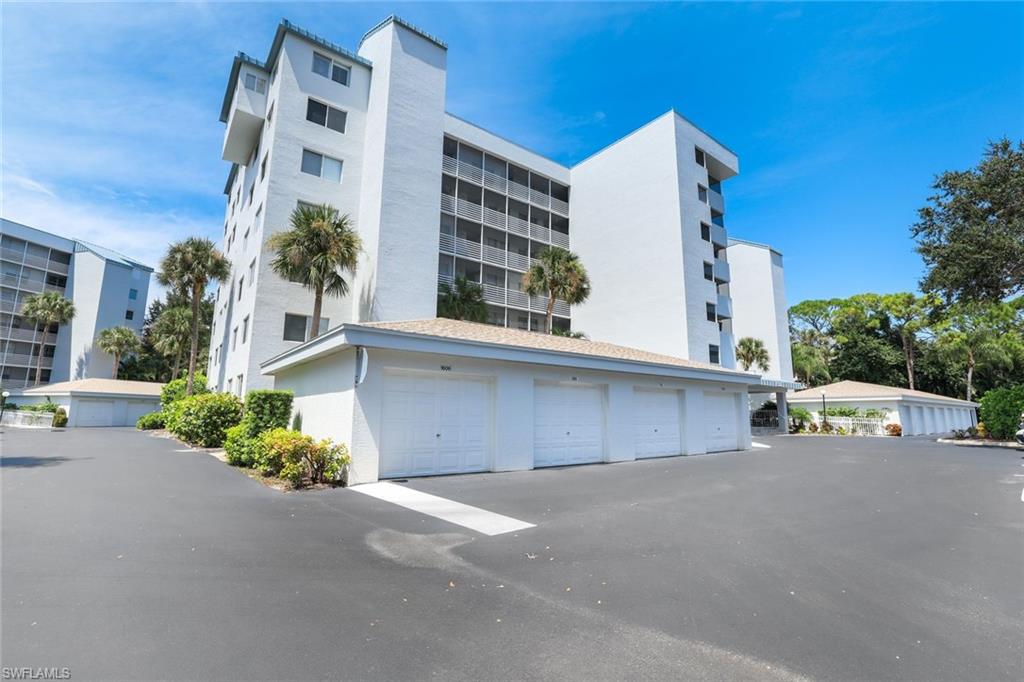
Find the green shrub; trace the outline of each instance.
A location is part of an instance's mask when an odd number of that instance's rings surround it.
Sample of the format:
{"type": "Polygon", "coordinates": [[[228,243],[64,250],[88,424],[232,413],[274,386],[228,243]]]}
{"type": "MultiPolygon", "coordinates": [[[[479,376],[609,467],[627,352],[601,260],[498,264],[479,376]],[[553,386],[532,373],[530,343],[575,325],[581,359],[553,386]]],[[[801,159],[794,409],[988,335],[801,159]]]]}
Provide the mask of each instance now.
{"type": "Polygon", "coordinates": [[[843,406],[837,406],[833,407],[826,407],[825,413],[827,416],[844,417],[856,417],[860,416],[860,412],[858,408],[843,406]]]}
{"type": "MultiPolygon", "coordinates": [[[[23,411],[56,413],[59,407],[56,403],[54,403],[47,398],[46,402],[37,404],[21,405],[19,409],[23,411]]],[[[12,409],[9,405],[6,409],[12,409]]]]}
{"type": "Polygon", "coordinates": [[[294,487],[299,487],[306,483],[321,483],[336,480],[342,468],[350,459],[346,446],[333,443],[329,440],[316,441],[309,436],[283,428],[278,428],[264,433],[258,438],[256,448],[256,462],[260,472],[266,475],[279,476],[287,481],[294,487]]]}
{"type": "Polygon", "coordinates": [[[52,426],[58,428],[67,426],[68,421],[68,415],[63,407],[57,407],[53,414],[52,426]]]}
{"type": "Polygon", "coordinates": [[[980,401],[980,415],[988,434],[997,439],[1004,440],[1011,440],[1017,430],[1021,415],[1024,411],[1024,384],[1013,387],[989,390],[982,397],[980,401]]]}
{"type": "Polygon", "coordinates": [[[227,462],[233,466],[254,467],[258,443],[256,439],[249,437],[244,422],[227,429],[224,445],[227,462]]]}
{"type": "MultiPolygon", "coordinates": [[[[179,378],[169,382],[162,387],[160,401],[163,409],[174,403],[186,397],[187,382],[187,378],[179,378]]],[[[200,373],[196,373],[194,380],[194,391],[193,395],[207,394],[211,391],[207,386],[207,380],[206,376],[200,373]]]]}
{"type": "Polygon", "coordinates": [[[264,432],[279,428],[286,428],[290,419],[293,399],[292,391],[276,390],[254,390],[247,393],[244,409],[243,424],[246,428],[248,437],[253,438],[264,432]]]}
{"type": "Polygon", "coordinates": [[[240,423],[242,414],[242,403],[235,396],[224,393],[205,393],[184,398],[173,403],[167,418],[167,427],[178,438],[191,444],[203,447],[220,447],[225,441],[227,429],[240,423]]]}
{"type": "Polygon", "coordinates": [[[142,430],[163,429],[166,425],[166,414],[162,411],[150,412],[139,417],[136,424],[137,429],[142,430]]]}

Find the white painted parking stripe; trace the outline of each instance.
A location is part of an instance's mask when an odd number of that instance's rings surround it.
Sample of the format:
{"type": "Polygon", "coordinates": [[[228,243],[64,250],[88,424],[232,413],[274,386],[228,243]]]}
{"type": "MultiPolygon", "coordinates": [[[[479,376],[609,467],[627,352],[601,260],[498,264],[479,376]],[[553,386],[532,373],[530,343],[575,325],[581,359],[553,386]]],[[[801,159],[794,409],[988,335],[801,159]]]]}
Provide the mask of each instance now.
{"type": "Polygon", "coordinates": [[[388,482],[378,482],[352,486],[350,490],[401,506],[411,510],[471,529],[483,534],[491,536],[535,527],[535,525],[506,516],[412,489],[408,487],[388,482]]]}
{"type": "Polygon", "coordinates": [[[752,447],[755,448],[760,448],[769,449],[773,446],[756,442],[752,442],[752,447]]]}

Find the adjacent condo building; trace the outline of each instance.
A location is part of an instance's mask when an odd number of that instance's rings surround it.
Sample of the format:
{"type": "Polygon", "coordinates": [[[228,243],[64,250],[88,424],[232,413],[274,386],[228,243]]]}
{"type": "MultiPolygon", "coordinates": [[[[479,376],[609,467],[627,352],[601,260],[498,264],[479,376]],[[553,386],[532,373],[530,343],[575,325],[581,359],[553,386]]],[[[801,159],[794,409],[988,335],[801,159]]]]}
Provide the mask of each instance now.
{"type": "MultiPolygon", "coordinates": [[[[446,43],[392,16],[367,32],[354,52],[284,21],[279,25],[265,61],[240,53],[234,60],[220,114],[226,127],[221,156],[232,164],[224,190],[227,199],[222,247],[232,264],[232,277],[218,288],[208,375],[211,387],[236,393],[273,386],[273,378],[261,372],[260,364],[311,339],[312,293],[274,274],[264,242],[274,233],[289,228],[289,216],[298,205],[327,203],[349,215],[362,239],[363,253],[345,298],[325,297],[320,331],[346,324],[432,319],[436,316],[438,288],[462,276],[481,285],[491,324],[521,330],[543,330],[548,299],[524,292],[524,277],[532,261],[554,245],[578,252],[590,275],[594,293],[580,306],[554,301],[553,327],[584,332],[590,339],[733,369],[738,310],[732,292],[771,290],[781,291],[781,268],[739,269],[730,264],[731,243],[726,230],[726,184],[740,170],[736,154],[673,109],[573,166],[564,165],[446,112],[446,43]]],[[[788,337],[767,340],[779,359],[778,379],[790,379],[788,337]]],[[[766,330],[785,328],[785,299],[758,314],[776,316],[766,330]]]]}
{"type": "Polygon", "coordinates": [[[94,348],[95,336],[105,328],[126,325],[141,334],[152,268],[105,248],[81,241],[63,237],[3,219],[0,223],[0,383],[4,389],[19,389],[34,386],[41,355],[41,383],[54,383],[87,378],[109,378],[112,374],[113,357],[94,348]],[[41,328],[22,315],[26,298],[45,291],[56,292],[74,302],[75,314],[70,323],[41,328]]]}

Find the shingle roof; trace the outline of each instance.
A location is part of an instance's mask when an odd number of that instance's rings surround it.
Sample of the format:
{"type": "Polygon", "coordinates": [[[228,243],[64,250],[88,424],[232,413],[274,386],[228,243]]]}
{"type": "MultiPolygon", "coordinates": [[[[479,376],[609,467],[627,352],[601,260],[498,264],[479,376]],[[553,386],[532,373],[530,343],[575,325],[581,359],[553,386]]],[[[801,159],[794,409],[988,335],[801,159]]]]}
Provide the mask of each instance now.
{"type": "Polygon", "coordinates": [[[945,401],[959,403],[967,403],[967,401],[931,393],[903,388],[874,384],[863,382],[845,380],[822,386],[798,391],[790,395],[788,399],[820,399],[823,391],[826,398],[837,399],[902,397],[945,401]]]}
{"type": "Polygon", "coordinates": [[[26,395],[39,395],[77,393],[106,393],[114,395],[130,395],[158,397],[164,384],[153,382],[108,379],[104,378],[88,378],[80,380],[61,382],[35,387],[21,391],[26,395]]]}
{"type": "Polygon", "coordinates": [[[584,339],[578,339],[484,324],[441,318],[390,322],[364,323],[357,326],[437,337],[494,344],[522,348],[560,352],[606,358],[724,372],[734,374],[742,372],[725,368],[717,365],[649,352],[640,349],[584,339]]]}

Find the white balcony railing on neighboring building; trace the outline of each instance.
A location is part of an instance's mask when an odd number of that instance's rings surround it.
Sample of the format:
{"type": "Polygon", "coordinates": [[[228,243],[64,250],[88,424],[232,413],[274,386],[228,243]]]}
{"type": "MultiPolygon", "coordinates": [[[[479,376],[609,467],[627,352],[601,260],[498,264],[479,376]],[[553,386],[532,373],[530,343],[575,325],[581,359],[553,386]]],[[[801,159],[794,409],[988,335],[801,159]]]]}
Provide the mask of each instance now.
{"type": "Polygon", "coordinates": [[[49,333],[44,336],[37,331],[32,329],[20,328],[12,328],[12,329],[0,331],[0,338],[5,338],[18,341],[25,341],[48,344],[56,344],[56,334],[49,333]]]}
{"type": "Polygon", "coordinates": [[[728,241],[725,227],[714,224],[710,224],[710,234],[712,242],[720,246],[728,246],[728,241]]]}
{"type": "Polygon", "coordinates": [[[567,317],[570,313],[570,307],[568,303],[560,299],[556,299],[553,311],[555,315],[563,316],[567,317]]]}
{"type": "Polygon", "coordinates": [[[439,273],[438,276],[438,284],[446,284],[450,285],[454,283],[454,276],[449,274],[439,273]]]}
{"type": "Polygon", "coordinates": [[[529,309],[530,298],[523,292],[511,289],[507,289],[507,301],[508,305],[524,309],[529,309]]]}
{"type": "MultiPolygon", "coordinates": [[[[20,366],[30,366],[34,367],[38,362],[38,355],[32,354],[8,353],[3,356],[3,364],[9,366],[13,365],[20,366]]],[[[45,356],[42,359],[42,368],[51,368],[53,364],[53,358],[45,356]]]]}
{"type": "Polygon", "coordinates": [[[715,259],[713,263],[713,274],[716,282],[723,283],[730,281],[730,268],[728,262],[720,259],[715,259]]]}
{"type": "Polygon", "coordinates": [[[455,254],[479,260],[481,255],[481,244],[463,238],[455,237],[455,254]]]}
{"type": "Polygon", "coordinates": [[[478,184],[482,184],[483,180],[483,172],[482,168],[460,161],[458,165],[458,174],[460,178],[464,178],[478,184]]]}
{"type": "Polygon", "coordinates": [[[550,235],[550,239],[552,244],[568,249],[570,245],[569,239],[569,235],[555,230],[551,230],[550,235]]]}
{"type": "Polygon", "coordinates": [[[536,205],[546,208],[550,206],[550,196],[544,193],[530,188],[529,198],[530,202],[536,205]]]}
{"type": "Polygon", "coordinates": [[[546,242],[550,242],[550,232],[549,228],[540,225],[532,224],[530,226],[530,234],[531,238],[538,239],[546,242]]]}
{"type": "Polygon", "coordinates": [[[527,221],[514,216],[509,215],[507,218],[507,231],[524,236],[529,236],[531,224],[527,221]]]}
{"type": "Polygon", "coordinates": [[[486,188],[503,193],[507,192],[508,179],[486,170],[483,173],[483,183],[486,188]]]}
{"type": "Polygon", "coordinates": [[[508,187],[507,191],[510,196],[523,201],[530,201],[530,189],[526,186],[511,180],[508,183],[508,187]]]}
{"type": "Polygon", "coordinates": [[[502,248],[498,248],[485,245],[482,248],[482,260],[487,263],[504,267],[505,265],[505,257],[506,251],[502,248]]]}
{"type": "Polygon", "coordinates": [[[457,199],[457,215],[477,222],[481,222],[482,212],[482,207],[478,204],[472,203],[464,199],[457,199]]]}
{"type": "MultiPolygon", "coordinates": [[[[27,254],[24,257],[24,264],[43,269],[47,269],[49,264],[51,263],[48,258],[27,254]]],[[[53,263],[54,267],[59,264],[53,263]]]]}
{"type": "Polygon", "coordinates": [[[552,197],[550,199],[550,207],[556,212],[562,215],[567,217],[569,214],[569,204],[562,200],[552,197]]]}
{"type": "Polygon", "coordinates": [[[441,251],[454,254],[455,252],[455,239],[454,235],[443,233],[441,233],[439,243],[441,251]]]}
{"type": "Polygon", "coordinates": [[[486,225],[502,229],[506,228],[506,214],[502,212],[486,207],[482,208],[483,223],[486,225]]]}
{"type": "Polygon", "coordinates": [[[507,261],[508,267],[524,272],[528,270],[532,261],[528,256],[517,253],[509,252],[507,254],[507,261]]]}
{"type": "Polygon", "coordinates": [[[458,161],[455,159],[446,155],[442,155],[442,171],[454,176],[458,175],[458,161]]]}
{"type": "Polygon", "coordinates": [[[441,198],[441,210],[452,214],[456,214],[456,199],[454,196],[442,193],[441,198]]]}
{"type": "Polygon", "coordinates": [[[504,305],[506,297],[506,289],[503,287],[485,283],[481,285],[482,287],[484,300],[488,302],[504,305]]]}

